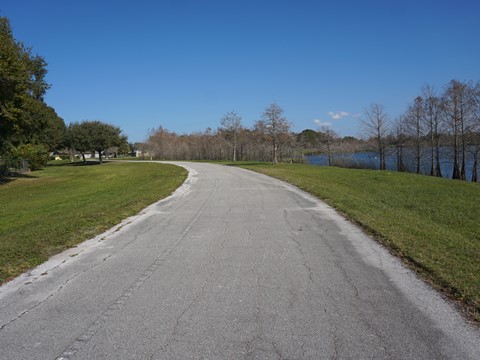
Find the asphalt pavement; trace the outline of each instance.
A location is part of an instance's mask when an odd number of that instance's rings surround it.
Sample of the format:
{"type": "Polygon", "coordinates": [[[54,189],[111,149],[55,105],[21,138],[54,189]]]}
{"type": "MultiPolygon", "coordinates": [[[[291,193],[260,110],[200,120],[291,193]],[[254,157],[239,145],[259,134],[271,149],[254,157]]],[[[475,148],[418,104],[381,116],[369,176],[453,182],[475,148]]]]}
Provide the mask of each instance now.
{"type": "Polygon", "coordinates": [[[108,232],[54,257],[39,267],[0,287],[0,359],[463,359],[480,359],[480,334],[478,328],[468,323],[449,302],[423,282],[378,244],[324,203],[283,182],[239,168],[200,163],[180,163],[191,171],[188,180],[173,196],[147,208],[139,215],[128,219],[108,232]]]}

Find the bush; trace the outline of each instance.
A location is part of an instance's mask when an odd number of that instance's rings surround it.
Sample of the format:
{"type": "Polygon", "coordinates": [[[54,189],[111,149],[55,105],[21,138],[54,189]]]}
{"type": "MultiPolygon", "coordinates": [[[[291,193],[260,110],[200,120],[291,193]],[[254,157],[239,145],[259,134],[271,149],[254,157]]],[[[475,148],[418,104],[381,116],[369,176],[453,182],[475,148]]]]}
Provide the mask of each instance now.
{"type": "Polygon", "coordinates": [[[24,159],[28,162],[28,166],[31,171],[40,169],[47,164],[48,160],[48,152],[46,148],[42,145],[27,144],[23,144],[12,150],[12,154],[15,158],[19,159],[24,159]]]}

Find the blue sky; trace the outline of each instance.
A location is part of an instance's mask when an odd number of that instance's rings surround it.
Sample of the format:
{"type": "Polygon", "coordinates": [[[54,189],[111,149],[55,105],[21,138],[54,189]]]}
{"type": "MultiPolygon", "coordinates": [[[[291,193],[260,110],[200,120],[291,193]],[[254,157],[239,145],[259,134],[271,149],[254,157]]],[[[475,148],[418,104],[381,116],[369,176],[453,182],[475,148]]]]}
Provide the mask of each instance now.
{"type": "Polygon", "coordinates": [[[48,81],[53,85],[45,99],[66,122],[97,119],[120,126],[132,142],[145,140],[148,130],[160,126],[181,133],[216,129],[225,113],[235,110],[242,116],[244,125],[251,126],[268,104],[275,102],[282,106],[295,132],[327,123],[340,135],[360,136],[360,117],[371,103],[381,103],[392,118],[398,117],[426,82],[440,90],[450,79],[479,81],[480,74],[480,0],[431,0],[295,1],[208,0],[110,1],[4,0],[0,5],[0,15],[10,19],[16,39],[30,46],[48,62],[48,81]]]}

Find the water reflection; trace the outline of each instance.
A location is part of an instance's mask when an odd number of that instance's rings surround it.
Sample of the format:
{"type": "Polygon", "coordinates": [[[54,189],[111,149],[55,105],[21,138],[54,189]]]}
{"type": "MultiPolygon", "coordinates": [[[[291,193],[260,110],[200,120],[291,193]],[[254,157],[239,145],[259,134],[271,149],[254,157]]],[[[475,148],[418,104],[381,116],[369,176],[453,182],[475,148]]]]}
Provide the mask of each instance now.
{"type": "MultiPolygon", "coordinates": [[[[341,154],[333,154],[333,165],[337,166],[350,168],[379,169],[379,156],[377,152],[359,152],[361,153],[341,154]]],[[[452,151],[447,148],[442,148],[440,156],[440,164],[443,177],[448,178],[452,178],[453,168],[452,151]]],[[[416,172],[416,163],[412,150],[405,149],[403,162],[407,172],[416,172]]],[[[310,155],[304,157],[308,163],[313,165],[328,166],[328,155],[310,155]]],[[[426,175],[430,175],[430,167],[431,157],[427,153],[422,154],[421,167],[422,174],[426,175]]],[[[397,171],[397,157],[393,152],[386,155],[386,164],[387,170],[393,171],[397,171]]],[[[468,181],[471,181],[474,161],[472,153],[467,153],[466,162],[466,176],[468,181]]]]}

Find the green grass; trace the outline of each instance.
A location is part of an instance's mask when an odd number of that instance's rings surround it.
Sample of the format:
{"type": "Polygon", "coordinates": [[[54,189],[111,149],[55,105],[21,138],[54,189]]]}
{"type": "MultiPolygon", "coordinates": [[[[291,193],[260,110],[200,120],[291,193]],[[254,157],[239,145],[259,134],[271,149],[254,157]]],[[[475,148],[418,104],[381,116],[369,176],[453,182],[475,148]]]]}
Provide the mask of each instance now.
{"type": "MultiPolygon", "coordinates": [[[[480,184],[475,184],[410,174],[291,164],[272,165],[263,163],[246,162],[234,164],[287,181],[315,195],[342,212],[351,220],[361,225],[435,285],[463,303],[475,320],[480,321],[480,184]]],[[[165,164],[121,162],[86,166],[51,166],[27,176],[0,185],[0,284],[5,281],[43,262],[50,256],[104,231],[125,218],[138,212],[147,205],[172,193],[186,178],[186,170],[165,164]]]]}
{"type": "Polygon", "coordinates": [[[105,163],[101,165],[73,166],[50,166],[24,177],[0,183],[0,284],[41,263],[53,255],[84,240],[99,234],[127,217],[135,214],[148,205],[171,194],[186,178],[187,173],[184,169],[170,165],[150,163],[105,163]]]}
{"type": "Polygon", "coordinates": [[[266,164],[239,165],[240,166],[284,180],[297,186],[316,196],[342,212],[346,217],[359,224],[407,262],[412,267],[423,275],[433,284],[464,304],[475,320],[480,321],[480,184],[462,182],[403,173],[348,169],[291,164],[272,165],[266,164]]]}

